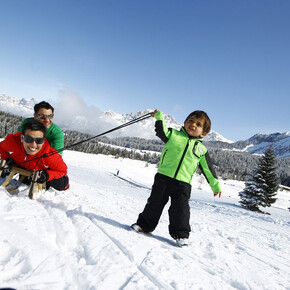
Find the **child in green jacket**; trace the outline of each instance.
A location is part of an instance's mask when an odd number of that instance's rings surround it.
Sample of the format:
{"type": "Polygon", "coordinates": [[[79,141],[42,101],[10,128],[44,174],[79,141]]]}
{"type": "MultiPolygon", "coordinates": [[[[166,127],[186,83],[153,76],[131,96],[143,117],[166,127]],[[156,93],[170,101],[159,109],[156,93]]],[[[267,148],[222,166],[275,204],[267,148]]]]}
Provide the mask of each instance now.
{"type": "Polygon", "coordinates": [[[206,148],[202,143],[202,139],[210,130],[211,122],[207,114],[202,111],[194,111],[187,117],[180,131],[171,128],[167,128],[164,119],[162,112],[156,110],[150,115],[156,118],[155,128],[156,134],[165,144],[161,154],[159,165],[150,196],[142,213],[140,213],[137,222],[130,227],[137,232],[152,232],[156,228],[163,210],[170,197],[171,203],[169,210],[169,232],[172,238],[176,240],[178,246],[184,246],[188,245],[188,241],[190,229],[189,221],[190,217],[189,198],[190,198],[192,177],[199,166],[202,171],[213,191],[215,196],[221,196],[221,188],[211,164],[210,158],[206,148]]]}

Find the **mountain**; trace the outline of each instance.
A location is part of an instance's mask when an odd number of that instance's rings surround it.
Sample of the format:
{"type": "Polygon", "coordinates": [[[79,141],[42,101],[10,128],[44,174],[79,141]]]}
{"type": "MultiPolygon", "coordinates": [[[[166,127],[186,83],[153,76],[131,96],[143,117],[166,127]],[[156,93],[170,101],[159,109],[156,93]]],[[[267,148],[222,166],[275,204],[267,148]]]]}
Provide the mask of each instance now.
{"type": "MultiPolygon", "coordinates": [[[[76,105],[72,105],[67,102],[65,104],[59,103],[52,103],[56,111],[55,122],[64,130],[74,130],[95,135],[102,133],[154,111],[149,109],[134,113],[120,114],[110,110],[103,112],[95,107],[85,105],[83,101],[79,101],[76,105]]],[[[235,142],[227,139],[217,132],[211,131],[204,139],[205,143],[210,147],[236,151],[247,152],[253,154],[262,154],[271,144],[277,157],[290,157],[290,132],[267,134],[257,134],[246,140],[235,142]]],[[[27,99],[20,99],[2,94],[0,94],[0,110],[25,117],[33,116],[33,107],[37,101],[35,98],[27,99]]],[[[154,128],[155,118],[148,118],[133,125],[108,134],[108,137],[137,137],[147,139],[156,139],[154,128]]],[[[164,114],[167,126],[177,129],[180,129],[183,124],[178,123],[171,115],[164,114]]]]}
{"type": "MultiPolygon", "coordinates": [[[[109,116],[113,119],[117,121],[118,123],[123,124],[150,113],[154,111],[155,110],[148,109],[146,110],[140,111],[136,113],[129,113],[121,115],[110,110],[104,112],[105,115],[109,116]]],[[[182,125],[177,122],[174,118],[169,115],[164,115],[167,126],[170,127],[177,129],[179,129],[182,125]]],[[[150,124],[150,125],[155,122],[155,119],[151,118],[140,121],[140,123],[146,127],[149,122],[150,124]]]]}
{"type": "Polygon", "coordinates": [[[29,99],[23,99],[25,98],[19,99],[15,97],[9,96],[8,96],[4,94],[0,94],[0,111],[2,111],[21,116],[25,117],[29,117],[33,115],[33,108],[34,106],[37,102],[37,100],[33,98],[29,99]]]}
{"type": "MultiPolygon", "coordinates": [[[[117,121],[120,125],[126,123],[144,115],[154,111],[154,110],[147,109],[147,110],[142,111],[135,113],[131,113],[122,115],[114,112],[110,110],[104,112],[105,115],[109,116],[113,119],[117,121]]],[[[233,141],[227,139],[220,134],[215,131],[212,130],[204,139],[206,141],[219,141],[229,143],[233,143],[233,141]]],[[[165,121],[168,127],[173,128],[178,130],[184,125],[182,124],[177,122],[172,116],[165,114],[164,115],[165,121]]],[[[141,126],[149,129],[148,130],[148,131],[152,131],[152,133],[150,138],[156,138],[154,130],[152,130],[152,126],[154,125],[155,121],[155,119],[153,119],[149,118],[140,122],[141,126]]],[[[141,137],[139,134],[135,137],[141,137]]]]}
{"type": "Polygon", "coordinates": [[[221,149],[234,151],[247,152],[251,154],[263,154],[268,147],[271,145],[275,153],[276,157],[282,158],[286,157],[290,157],[290,132],[286,132],[284,133],[261,134],[257,134],[246,140],[242,141],[232,142],[234,143],[212,141],[206,142],[206,145],[211,148],[217,148],[221,149]]]}
{"type": "Polygon", "coordinates": [[[234,142],[230,140],[228,139],[227,139],[220,134],[215,131],[212,130],[205,136],[204,141],[217,141],[231,144],[232,143],[234,142]]]}
{"type": "MultiPolygon", "coordinates": [[[[98,134],[100,133],[121,125],[154,111],[149,109],[134,113],[120,114],[109,110],[102,112],[94,107],[83,107],[83,103],[73,108],[68,103],[67,105],[68,109],[64,106],[60,104],[52,104],[57,112],[53,120],[65,130],[73,130],[93,134],[98,134]]],[[[15,97],[11,97],[4,94],[0,94],[0,110],[9,113],[25,117],[29,117],[33,115],[33,107],[38,101],[33,98],[31,99],[19,99],[15,97]]],[[[133,125],[127,128],[124,128],[113,133],[110,133],[110,137],[122,137],[126,136],[131,137],[138,137],[148,139],[156,139],[154,128],[155,118],[148,118],[133,125]]],[[[232,142],[215,131],[211,131],[204,140],[228,142],[232,142]]],[[[179,129],[181,128],[182,124],[178,123],[171,115],[164,114],[165,120],[168,127],[179,129]]]]}
{"type": "Polygon", "coordinates": [[[233,144],[238,146],[236,147],[239,148],[244,148],[241,150],[248,152],[252,154],[263,154],[266,149],[271,145],[273,148],[276,155],[276,156],[283,157],[290,157],[290,131],[284,133],[262,134],[257,134],[253,136],[249,139],[244,141],[240,141],[233,144]]]}

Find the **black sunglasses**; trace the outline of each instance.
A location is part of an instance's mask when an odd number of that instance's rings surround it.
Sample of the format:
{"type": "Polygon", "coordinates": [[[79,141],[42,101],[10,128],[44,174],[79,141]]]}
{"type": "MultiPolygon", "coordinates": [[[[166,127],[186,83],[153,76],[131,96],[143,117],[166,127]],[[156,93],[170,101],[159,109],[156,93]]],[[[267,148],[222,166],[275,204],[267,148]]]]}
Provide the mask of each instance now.
{"type": "Polygon", "coordinates": [[[44,119],[46,118],[51,119],[54,117],[54,114],[47,115],[43,114],[37,114],[37,117],[44,119]]]}
{"type": "Polygon", "coordinates": [[[26,143],[31,143],[36,142],[36,144],[43,144],[45,140],[45,138],[44,137],[38,138],[34,138],[28,135],[24,135],[23,138],[26,143]]]}

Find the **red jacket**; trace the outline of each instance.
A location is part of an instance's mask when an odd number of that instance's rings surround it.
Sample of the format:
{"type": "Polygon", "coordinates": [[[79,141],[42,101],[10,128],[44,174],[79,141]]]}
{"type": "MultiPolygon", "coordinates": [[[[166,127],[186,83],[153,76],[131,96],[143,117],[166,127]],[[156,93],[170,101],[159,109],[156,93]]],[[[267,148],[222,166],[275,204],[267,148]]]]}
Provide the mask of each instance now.
{"type": "Polygon", "coordinates": [[[51,148],[46,138],[41,149],[37,154],[33,155],[28,155],[25,151],[20,137],[22,132],[17,133],[8,135],[0,144],[0,159],[12,158],[17,164],[16,165],[20,167],[32,171],[37,170],[46,170],[49,176],[48,182],[53,179],[57,179],[67,174],[67,166],[64,162],[61,155],[58,153],[52,155],[48,157],[38,159],[37,157],[39,157],[46,153],[55,152],[55,149],[51,148]],[[27,162],[32,159],[33,161],[27,162]]]}

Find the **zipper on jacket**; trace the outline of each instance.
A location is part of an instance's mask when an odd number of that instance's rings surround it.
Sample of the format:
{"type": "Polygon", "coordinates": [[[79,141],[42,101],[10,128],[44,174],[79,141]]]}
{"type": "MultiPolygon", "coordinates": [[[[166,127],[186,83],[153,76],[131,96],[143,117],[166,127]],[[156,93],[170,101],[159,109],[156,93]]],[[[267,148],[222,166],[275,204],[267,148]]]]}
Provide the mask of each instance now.
{"type": "Polygon", "coordinates": [[[189,146],[189,141],[188,139],[186,146],[184,150],[181,158],[176,171],[174,175],[174,179],[176,179],[176,177],[179,171],[184,158],[187,150],[189,146]]]}
{"type": "Polygon", "coordinates": [[[192,150],[192,153],[199,159],[201,158],[195,154],[195,150],[197,145],[199,141],[196,141],[192,150]]]}

